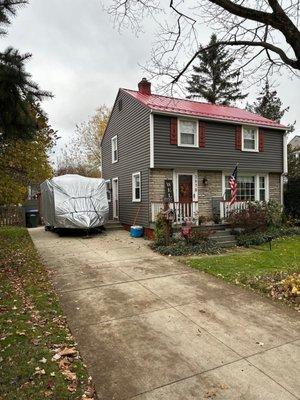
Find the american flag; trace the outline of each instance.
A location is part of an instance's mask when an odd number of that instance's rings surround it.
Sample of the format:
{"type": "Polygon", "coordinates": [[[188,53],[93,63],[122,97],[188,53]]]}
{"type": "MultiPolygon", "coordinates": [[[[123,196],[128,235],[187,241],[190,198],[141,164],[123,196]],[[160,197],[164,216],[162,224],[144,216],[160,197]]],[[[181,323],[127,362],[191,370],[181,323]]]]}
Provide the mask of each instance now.
{"type": "Polygon", "coordinates": [[[232,174],[229,178],[229,184],[231,191],[231,196],[230,200],[229,205],[231,205],[236,202],[237,198],[237,164],[236,167],[234,169],[232,174]]]}

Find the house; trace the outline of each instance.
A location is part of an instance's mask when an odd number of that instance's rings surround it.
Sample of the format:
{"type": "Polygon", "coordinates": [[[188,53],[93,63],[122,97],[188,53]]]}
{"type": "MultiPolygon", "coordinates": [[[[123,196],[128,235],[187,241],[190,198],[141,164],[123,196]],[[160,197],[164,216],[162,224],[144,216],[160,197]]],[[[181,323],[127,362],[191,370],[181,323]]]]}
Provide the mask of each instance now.
{"type": "Polygon", "coordinates": [[[293,137],[294,138],[290,140],[289,144],[291,148],[292,152],[295,156],[297,158],[299,158],[300,156],[300,136],[298,135],[297,135],[293,137]]]}
{"type": "Polygon", "coordinates": [[[102,141],[102,172],[108,188],[110,207],[110,219],[119,220],[126,228],[134,223],[144,226],[148,230],[153,228],[156,216],[163,205],[163,200],[167,193],[171,198],[172,206],[175,211],[175,222],[180,223],[186,217],[206,216],[211,219],[216,215],[224,218],[232,207],[243,207],[247,201],[260,201],[272,199],[282,202],[283,174],[287,172],[286,127],[276,122],[235,107],[213,105],[196,101],[161,96],[151,93],[151,83],[144,78],[138,85],[138,91],[120,88],[102,141]],[[228,200],[229,196],[228,177],[238,162],[238,201],[230,208],[228,200]]]}

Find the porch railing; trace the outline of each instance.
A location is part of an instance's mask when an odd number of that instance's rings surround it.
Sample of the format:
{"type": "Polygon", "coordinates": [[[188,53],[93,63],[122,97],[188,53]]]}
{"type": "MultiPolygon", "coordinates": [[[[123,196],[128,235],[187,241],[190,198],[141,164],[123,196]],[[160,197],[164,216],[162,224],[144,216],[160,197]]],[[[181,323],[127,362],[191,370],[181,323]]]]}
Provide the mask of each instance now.
{"type": "MultiPolygon", "coordinates": [[[[174,212],[174,223],[181,224],[187,218],[188,218],[198,225],[198,202],[183,203],[177,202],[173,202],[175,203],[170,203],[170,207],[174,212]]],[[[164,206],[162,202],[151,202],[151,222],[155,222],[158,213],[162,210],[164,206]]]]}
{"type": "Polygon", "coordinates": [[[236,202],[231,205],[230,206],[230,202],[222,201],[220,203],[220,213],[221,219],[226,219],[232,211],[241,211],[248,208],[248,204],[250,203],[244,201],[236,202]]]}

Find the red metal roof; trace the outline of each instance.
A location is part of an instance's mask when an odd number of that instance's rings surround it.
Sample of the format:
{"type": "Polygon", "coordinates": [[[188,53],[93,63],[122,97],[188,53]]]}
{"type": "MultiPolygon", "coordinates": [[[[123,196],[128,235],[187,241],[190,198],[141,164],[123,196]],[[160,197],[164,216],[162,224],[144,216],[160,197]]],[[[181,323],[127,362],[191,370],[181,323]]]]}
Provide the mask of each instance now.
{"type": "Polygon", "coordinates": [[[230,106],[224,106],[195,101],[191,100],[168,97],[154,94],[148,95],[143,94],[137,91],[122,89],[124,90],[140,102],[154,111],[193,116],[214,120],[221,120],[234,123],[241,123],[276,128],[286,129],[287,127],[269,119],[242,109],[230,106]]]}

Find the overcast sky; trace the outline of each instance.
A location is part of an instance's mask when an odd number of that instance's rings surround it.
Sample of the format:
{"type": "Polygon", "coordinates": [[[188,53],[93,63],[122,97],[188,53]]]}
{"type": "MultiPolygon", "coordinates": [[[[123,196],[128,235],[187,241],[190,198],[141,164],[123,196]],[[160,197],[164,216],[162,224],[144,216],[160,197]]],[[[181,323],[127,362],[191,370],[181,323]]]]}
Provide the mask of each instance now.
{"type": "MultiPolygon", "coordinates": [[[[139,64],[145,63],[149,57],[155,29],[154,24],[148,23],[144,33],[137,38],[130,30],[120,33],[114,28],[108,15],[103,11],[99,0],[31,0],[29,5],[21,9],[9,28],[9,35],[0,41],[2,49],[11,44],[22,52],[30,52],[33,56],[27,67],[33,78],[43,89],[51,91],[54,95],[54,99],[43,102],[43,107],[47,113],[53,128],[58,130],[61,137],[61,143],[68,141],[74,131],[75,125],[88,119],[100,104],[112,105],[119,87],[136,89],[138,81],[145,75],[139,64]]],[[[287,75],[277,78],[278,88],[278,93],[286,106],[290,105],[290,111],[283,120],[284,124],[297,120],[297,128],[296,133],[300,133],[300,79],[291,80],[287,75]]],[[[252,100],[255,96],[257,88],[253,88],[248,100],[252,100]]],[[[205,36],[209,36],[209,31],[205,29],[205,36]]]]}

